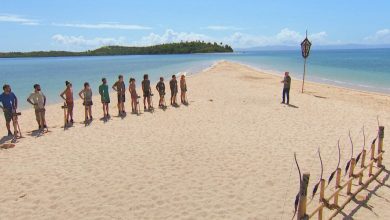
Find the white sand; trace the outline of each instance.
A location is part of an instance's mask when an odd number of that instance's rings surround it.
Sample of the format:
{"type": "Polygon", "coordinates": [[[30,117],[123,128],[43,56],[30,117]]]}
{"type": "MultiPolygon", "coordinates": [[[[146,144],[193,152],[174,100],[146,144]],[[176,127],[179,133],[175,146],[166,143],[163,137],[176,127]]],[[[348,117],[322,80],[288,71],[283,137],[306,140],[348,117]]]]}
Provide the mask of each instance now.
{"type": "MultiPolygon", "coordinates": [[[[222,62],[204,72],[187,78],[190,106],[157,111],[153,114],[145,113],[140,116],[129,115],[123,120],[115,117],[107,123],[95,120],[88,128],[78,122],[83,121],[83,108],[80,101],[76,103],[75,127],[63,132],[63,113],[59,104],[47,106],[47,117],[50,133],[37,138],[26,134],[37,127],[32,110],[26,110],[20,119],[25,138],[20,140],[14,148],[0,151],[0,219],[252,219],[291,219],[295,195],[298,190],[298,175],[293,160],[293,151],[297,153],[302,170],[311,173],[309,195],[319,177],[320,167],[316,153],[320,146],[324,162],[324,179],[328,177],[337,164],[337,140],[341,136],[342,152],[342,169],[350,156],[350,145],[347,136],[350,128],[355,145],[355,156],[363,145],[361,129],[364,124],[367,137],[367,145],[377,134],[377,114],[385,130],[385,151],[389,148],[387,142],[390,126],[390,96],[356,91],[311,83],[306,84],[306,93],[300,94],[300,81],[292,81],[291,102],[296,108],[280,104],[281,99],[282,77],[261,73],[247,67],[227,62],[222,62]]],[[[345,217],[349,215],[356,219],[390,219],[390,197],[389,174],[387,170],[380,177],[386,183],[381,187],[377,181],[372,184],[373,194],[363,207],[352,201],[344,211],[345,217]]],[[[95,98],[93,113],[96,120],[102,115],[99,99],[95,98]]],[[[116,115],[116,97],[112,95],[111,114],[116,115]]],[[[1,133],[5,135],[4,119],[0,117],[1,133]]],[[[385,153],[384,165],[390,166],[390,157],[385,153]]],[[[126,110],[130,109],[130,103],[126,101],[126,110]]],[[[344,215],[338,215],[336,219],[342,219],[344,215]]],[[[154,103],[157,107],[156,97],[154,103]]]]}

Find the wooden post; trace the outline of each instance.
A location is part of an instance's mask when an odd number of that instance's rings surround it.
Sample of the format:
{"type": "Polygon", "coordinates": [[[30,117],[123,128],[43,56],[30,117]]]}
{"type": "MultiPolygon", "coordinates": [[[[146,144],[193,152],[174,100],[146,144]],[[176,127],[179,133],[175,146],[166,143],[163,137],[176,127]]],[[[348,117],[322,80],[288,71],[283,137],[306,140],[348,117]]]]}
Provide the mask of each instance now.
{"type": "MultiPolygon", "coordinates": [[[[336,174],[336,178],[335,189],[336,190],[340,187],[341,173],[341,168],[337,168],[336,174]]],[[[339,193],[336,193],[334,197],[334,203],[337,207],[338,205],[338,199],[339,193]]]]}
{"type": "Polygon", "coordinates": [[[300,196],[298,207],[298,209],[297,220],[308,219],[308,217],[306,213],[307,197],[307,191],[310,175],[310,173],[304,173],[302,176],[302,185],[301,185],[299,194],[300,196]]]}
{"type": "MultiPolygon", "coordinates": [[[[370,161],[372,161],[376,158],[374,158],[375,152],[375,144],[374,142],[371,146],[371,152],[370,161]]],[[[370,163],[369,170],[369,176],[372,176],[373,167],[373,163],[370,163]]]]}
{"type": "MultiPolygon", "coordinates": [[[[384,131],[384,126],[380,126],[379,128],[378,135],[379,139],[378,144],[378,154],[382,153],[383,151],[383,147],[384,131]]],[[[377,166],[380,167],[382,166],[382,157],[383,156],[379,155],[377,163],[377,166]]]]}
{"type": "Polygon", "coordinates": [[[302,89],[302,94],[304,91],[304,85],[305,81],[306,67],[306,57],[304,60],[304,72],[303,76],[302,89]]]}
{"type": "MultiPolygon", "coordinates": [[[[356,163],[356,159],[354,158],[352,158],[350,162],[350,164],[349,177],[353,177],[354,174],[353,174],[356,163]]],[[[351,194],[352,185],[353,179],[348,183],[347,188],[347,194],[351,194]]]]}
{"type": "MultiPolygon", "coordinates": [[[[320,193],[319,200],[320,204],[323,203],[324,197],[325,185],[325,181],[326,180],[322,179],[320,181],[320,193]]],[[[318,219],[321,220],[323,219],[323,207],[321,207],[318,212],[318,219]]]]}
{"type": "MultiPolygon", "coordinates": [[[[365,167],[365,163],[366,151],[367,150],[363,149],[361,157],[361,168],[364,168],[365,167]]],[[[362,185],[363,184],[362,179],[363,181],[363,177],[364,171],[362,172],[361,173],[359,177],[359,185],[362,185]]]]}

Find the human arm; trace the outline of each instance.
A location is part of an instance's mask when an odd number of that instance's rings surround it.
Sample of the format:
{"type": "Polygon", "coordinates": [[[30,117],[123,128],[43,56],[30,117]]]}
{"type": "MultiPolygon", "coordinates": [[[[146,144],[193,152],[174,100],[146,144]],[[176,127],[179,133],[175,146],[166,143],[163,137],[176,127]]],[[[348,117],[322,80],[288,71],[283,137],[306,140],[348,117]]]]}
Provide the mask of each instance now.
{"type": "Polygon", "coordinates": [[[78,94],[81,99],[85,99],[84,98],[82,95],[84,91],[85,90],[81,90],[78,94]]]}
{"type": "Polygon", "coordinates": [[[66,88],[60,95],[61,98],[66,101],[66,97],[65,99],[64,95],[66,92],[66,88]]]}
{"type": "Polygon", "coordinates": [[[117,86],[117,82],[113,84],[112,88],[114,91],[118,91],[116,87],[117,86]]]}
{"type": "Polygon", "coordinates": [[[31,94],[30,95],[27,99],[27,102],[34,106],[37,105],[31,101],[32,98],[34,94],[33,93],[31,94]]]}
{"type": "Polygon", "coordinates": [[[103,87],[101,86],[99,86],[99,93],[102,97],[103,93],[103,87]]]}
{"type": "Polygon", "coordinates": [[[16,111],[18,104],[18,100],[16,96],[14,95],[13,105],[13,109],[16,111]]]}
{"type": "Polygon", "coordinates": [[[44,101],[43,106],[46,106],[46,97],[42,92],[42,94],[44,101]]]}

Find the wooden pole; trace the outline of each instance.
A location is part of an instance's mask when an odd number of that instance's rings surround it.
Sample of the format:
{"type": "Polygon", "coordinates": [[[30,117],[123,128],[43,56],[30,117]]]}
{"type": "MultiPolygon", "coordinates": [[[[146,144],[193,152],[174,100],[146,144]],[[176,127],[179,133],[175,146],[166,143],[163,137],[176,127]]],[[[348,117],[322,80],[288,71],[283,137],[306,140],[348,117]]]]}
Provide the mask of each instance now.
{"type": "MultiPolygon", "coordinates": [[[[322,179],[320,181],[320,191],[319,202],[322,203],[323,203],[324,198],[325,186],[325,181],[326,180],[322,179]]],[[[318,219],[321,220],[323,219],[323,207],[321,207],[318,212],[318,219]]]]}
{"type": "Polygon", "coordinates": [[[306,213],[307,197],[307,191],[310,175],[310,173],[304,173],[302,176],[302,183],[300,187],[300,191],[299,193],[300,197],[299,201],[298,208],[297,220],[308,219],[308,217],[306,213]]]}
{"type": "MultiPolygon", "coordinates": [[[[373,161],[374,160],[375,150],[375,146],[374,142],[371,146],[371,152],[370,161],[373,161]]],[[[369,170],[369,176],[372,176],[373,167],[373,163],[370,163],[369,170]]]]}
{"type": "MultiPolygon", "coordinates": [[[[365,163],[366,151],[364,148],[362,152],[361,164],[361,168],[364,168],[365,167],[365,163]]],[[[361,172],[361,174],[359,176],[359,185],[362,185],[363,184],[362,179],[363,181],[363,173],[365,172],[361,172]]]]}
{"type": "Polygon", "coordinates": [[[304,91],[304,84],[305,80],[306,68],[306,57],[304,60],[304,71],[303,75],[302,90],[302,94],[304,91]]]}
{"type": "MultiPolygon", "coordinates": [[[[350,164],[349,177],[353,177],[354,174],[353,173],[356,163],[356,159],[354,158],[352,158],[350,162],[350,164]]],[[[352,185],[353,179],[350,179],[352,180],[348,183],[347,190],[347,194],[351,194],[352,185]]]]}
{"type": "MultiPolygon", "coordinates": [[[[335,189],[336,190],[340,187],[341,173],[341,168],[337,168],[336,174],[336,178],[335,189]]],[[[339,193],[337,192],[334,197],[334,203],[337,207],[338,205],[338,199],[339,193]]]]}
{"type": "MultiPolygon", "coordinates": [[[[378,147],[378,154],[382,153],[383,151],[383,147],[384,131],[384,126],[379,126],[379,131],[378,138],[379,136],[378,147]]],[[[382,166],[382,161],[383,157],[379,155],[378,159],[377,166],[380,167],[382,166]]]]}

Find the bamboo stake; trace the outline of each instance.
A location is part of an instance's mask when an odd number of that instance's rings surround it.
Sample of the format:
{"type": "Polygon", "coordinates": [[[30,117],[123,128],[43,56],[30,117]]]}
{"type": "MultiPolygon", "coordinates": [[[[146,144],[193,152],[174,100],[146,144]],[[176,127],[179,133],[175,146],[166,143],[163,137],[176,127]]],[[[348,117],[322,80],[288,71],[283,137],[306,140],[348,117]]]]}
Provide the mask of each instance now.
{"type": "MultiPolygon", "coordinates": [[[[326,180],[322,179],[320,181],[320,191],[319,202],[322,203],[323,203],[324,197],[325,185],[325,181],[326,180]]],[[[322,205],[318,212],[318,219],[321,220],[323,219],[323,207],[322,205]]]]}
{"type": "MultiPolygon", "coordinates": [[[[336,178],[335,189],[338,190],[336,189],[340,188],[341,171],[341,168],[338,168],[336,174],[336,178]]],[[[337,192],[334,197],[334,203],[337,207],[338,205],[338,200],[339,192],[337,192]]]]}
{"type": "Polygon", "coordinates": [[[307,197],[307,189],[309,181],[310,175],[310,173],[304,173],[302,176],[302,184],[300,188],[300,197],[299,201],[298,208],[297,220],[301,220],[309,217],[306,215],[307,197]]]}
{"type": "MultiPolygon", "coordinates": [[[[366,155],[366,151],[365,148],[362,152],[361,164],[361,168],[364,168],[365,166],[365,159],[366,155]]],[[[363,175],[364,171],[360,173],[359,178],[359,185],[362,185],[363,184],[362,179],[363,181],[363,175]]]]}
{"type": "MultiPolygon", "coordinates": [[[[378,138],[379,136],[378,147],[378,153],[379,154],[383,151],[383,147],[384,131],[384,126],[380,126],[379,129],[378,138]]],[[[379,156],[378,154],[378,158],[377,166],[380,167],[382,166],[382,158],[383,160],[382,156],[379,156]]]]}
{"type": "MultiPolygon", "coordinates": [[[[356,161],[356,160],[357,159],[353,158],[352,157],[351,162],[349,173],[349,177],[352,177],[352,179],[354,175],[353,172],[355,167],[356,161]]],[[[347,194],[351,194],[352,184],[353,180],[352,180],[348,183],[347,190],[347,194]]]]}
{"type": "MultiPolygon", "coordinates": [[[[371,153],[370,160],[373,161],[375,160],[374,156],[375,152],[375,145],[374,142],[371,146],[371,153]]],[[[372,176],[373,164],[372,162],[369,167],[369,176],[372,176]]]]}

